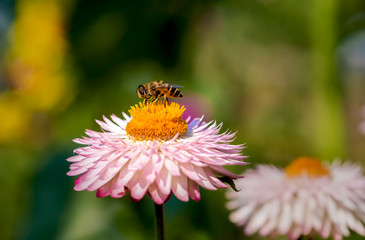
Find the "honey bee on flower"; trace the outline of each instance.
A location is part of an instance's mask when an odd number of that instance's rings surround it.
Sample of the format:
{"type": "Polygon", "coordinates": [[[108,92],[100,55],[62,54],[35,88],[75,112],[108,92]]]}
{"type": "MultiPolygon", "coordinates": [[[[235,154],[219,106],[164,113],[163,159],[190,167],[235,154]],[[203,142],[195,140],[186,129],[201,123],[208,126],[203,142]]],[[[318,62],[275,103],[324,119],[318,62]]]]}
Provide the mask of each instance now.
{"type": "Polygon", "coordinates": [[[146,104],[148,100],[151,100],[151,103],[156,102],[158,99],[163,98],[165,103],[166,101],[169,105],[169,99],[167,98],[182,98],[183,96],[179,89],[177,88],[182,88],[182,86],[174,85],[167,83],[163,83],[162,79],[161,81],[155,81],[144,84],[139,85],[136,91],[139,97],[144,99],[143,103],[146,104]]]}

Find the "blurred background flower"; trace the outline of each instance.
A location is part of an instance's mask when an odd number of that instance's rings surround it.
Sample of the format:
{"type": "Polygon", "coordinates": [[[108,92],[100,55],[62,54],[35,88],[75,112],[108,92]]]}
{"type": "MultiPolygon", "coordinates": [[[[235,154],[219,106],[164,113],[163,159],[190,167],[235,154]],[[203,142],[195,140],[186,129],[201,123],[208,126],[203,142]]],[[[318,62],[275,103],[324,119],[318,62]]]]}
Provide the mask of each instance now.
{"type": "Polygon", "coordinates": [[[283,170],[270,165],[258,165],[256,169],[245,171],[246,178],[237,180],[235,185],[243,191],[239,192],[229,191],[227,195],[228,200],[227,207],[233,211],[230,215],[230,220],[239,226],[243,227],[246,234],[251,235],[257,232],[262,236],[270,236],[285,235],[291,240],[295,240],[305,236],[312,239],[319,235],[323,240],[332,237],[336,240],[341,240],[344,236],[349,237],[351,230],[365,237],[365,211],[363,207],[365,203],[365,177],[360,166],[348,163],[341,164],[338,161],[327,166],[315,158],[307,157],[301,157],[296,159],[283,170]]]}
{"type": "MultiPolygon", "coordinates": [[[[0,239],[145,239],[153,233],[153,211],[151,202],[143,200],[136,204],[127,198],[117,202],[107,198],[100,201],[90,192],[73,193],[71,179],[66,177],[68,165],[64,159],[72,155],[72,151],[76,146],[70,140],[81,135],[85,128],[97,129],[94,120],[126,109],[138,101],[135,91],[139,84],[159,80],[183,86],[184,101],[194,106],[192,114],[203,115],[224,123],[224,127],[237,132],[236,144],[248,142],[246,154],[251,156],[250,162],[265,162],[283,166],[298,155],[315,155],[327,160],[338,156],[345,159],[356,159],[363,165],[365,137],[357,130],[362,118],[365,83],[364,51],[365,7],[362,0],[340,1],[245,0],[213,1],[170,1],[156,2],[62,0],[1,0],[0,5],[0,181],[4,197],[0,198],[0,204],[4,210],[0,217],[0,239]]],[[[167,237],[171,239],[246,239],[240,230],[228,221],[228,211],[224,209],[224,193],[201,190],[202,200],[198,203],[191,202],[182,204],[173,197],[167,204],[165,218],[169,219],[167,237]]],[[[232,167],[232,171],[237,173],[238,168],[232,167]]]]}

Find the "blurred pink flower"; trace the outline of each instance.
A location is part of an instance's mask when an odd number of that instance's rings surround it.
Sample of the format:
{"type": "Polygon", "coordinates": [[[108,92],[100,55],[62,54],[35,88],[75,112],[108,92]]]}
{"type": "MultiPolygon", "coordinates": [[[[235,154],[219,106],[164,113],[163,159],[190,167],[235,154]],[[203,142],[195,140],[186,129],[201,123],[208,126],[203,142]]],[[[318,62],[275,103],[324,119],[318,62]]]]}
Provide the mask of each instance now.
{"type": "Polygon", "coordinates": [[[67,159],[72,163],[68,175],[73,176],[83,174],[75,180],[75,191],[86,190],[92,191],[97,190],[97,197],[109,196],[116,198],[124,197],[129,191],[132,198],[138,202],[148,192],[156,204],[161,204],[168,200],[172,192],[180,201],[187,201],[191,198],[196,201],[201,200],[198,185],[210,190],[215,190],[219,188],[228,188],[228,186],[218,179],[215,174],[235,179],[241,177],[226,170],[223,166],[230,165],[243,165],[248,164],[242,161],[245,157],[239,154],[244,145],[229,145],[236,133],[225,132],[219,135],[221,124],[217,125],[215,122],[205,123],[202,119],[182,120],[181,116],[184,110],[177,104],[173,103],[165,107],[161,104],[157,105],[134,107],[130,110],[132,118],[123,112],[124,119],[111,115],[113,122],[104,117],[104,121],[96,121],[104,131],[98,132],[86,130],[87,137],[75,139],[76,143],[88,145],[75,150],[76,155],[67,159]]]}
{"type": "Polygon", "coordinates": [[[210,118],[211,115],[212,117],[213,110],[211,104],[207,99],[200,95],[196,94],[186,94],[182,100],[179,101],[186,107],[186,111],[183,113],[182,118],[185,119],[189,117],[194,118],[200,118],[203,112],[205,117],[210,118]]]}
{"type": "Polygon", "coordinates": [[[362,174],[361,166],[346,163],[342,165],[336,162],[328,166],[320,165],[320,162],[307,157],[303,157],[296,160],[284,170],[272,166],[258,165],[256,169],[246,171],[245,178],[236,181],[236,187],[245,190],[237,193],[232,191],[227,192],[228,203],[227,207],[233,211],[230,216],[230,220],[239,226],[244,226],[244,231],[248,236],[257,232],[263,236],[287,235],[289,239],[297,239],[302,235],[308,235],[312,236],[317,232],[323,239],[331,236],[336,240],[340,240],[344,236],[350,236],[350,229],[365,237],[365,229],[363,224],[365,220],[365,178],[362,174]]]}

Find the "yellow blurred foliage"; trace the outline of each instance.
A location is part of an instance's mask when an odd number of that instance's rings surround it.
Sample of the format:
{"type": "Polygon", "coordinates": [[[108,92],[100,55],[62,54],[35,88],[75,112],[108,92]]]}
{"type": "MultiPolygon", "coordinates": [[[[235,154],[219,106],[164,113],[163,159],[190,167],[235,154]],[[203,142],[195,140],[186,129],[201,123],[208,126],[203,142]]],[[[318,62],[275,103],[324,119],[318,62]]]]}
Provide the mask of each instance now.
{"type": "MultiPolygon", "coordinates": [[[[25,64],[19,60],[12,62],[8,69],[8,72],[11,79],[11,83],[20,98],[22,98],[24,103],[31,109],[41,111],[46,111],[51,110],[55,107],[59,108],[63,105],[58,105],[63,98],[68,98],[73,95],[66,95],[67,92],[71,90],[65,78],[64,73],[57,71],[53,72],[45,68],[30,68],[30,66],[25,64]]],[[[68,103],[70,99],[69,99],[62,103],[68,103]]]]}
{"type": "Polygon", "coordinates": [[[32,120],[33,113],[40,112],[51,113],[63,110],[72,99],[73,95],[70,76],[65,70],[67,58],[67,42],[64,37],[64,24],[65,14],[61,1],[53,0],[37,0],[33,1],[23,0],[19,0],[16,6],[16,16],[10,33],[11,37],[11,43],[8,51],[6,69],[7,83],[10,87],[3,95],[0,100],[0,113],[3,119],[0,128],[0,142],[12,141],[26,136],[26,134],[30,132],[26,129],[32,120]]]}
{"type": "Polygon", "coordinates": [[[16,10],[17,14],[14,24],[14,43],[12,51],[15,56],[21,57],[24,62],[35,67],[46,67],[47,69],[58,70],[66,48],[66,42],[64,38],[62,8],[61,10],[59,2],[52,0],[45,0],[31,1],[23,0],[18,2],[16,10]]]}
{"type": "Polygon", "coordinates": [[[34,110],[41,111],[49,111],[59,107],[58,104],[63,102],[64,97],[70,98],[70,89],[67,77],[63,69],[66,58],[67,43],[64,38],[64,18],[60,1],[48,0],[29,1],[23,0],[18,2],[16,10],[17,15],[13,27],[13,43],[9,53],[10,58],[8,66],[8,71],[10,82],[14,89],[29,107],[34,110]]]}
{"type": "Polygon", "coordinates": [[[31,118],[30,115],[30,111],[26,108],[24,104],[20,102],[18,97],[14,94],[4,94],[0,96],[0,114],[1,118],[0,131],[0,143],[6,143],[15,141],[25,137],[27,134],[30,127],[30,122],[31,118]]]}

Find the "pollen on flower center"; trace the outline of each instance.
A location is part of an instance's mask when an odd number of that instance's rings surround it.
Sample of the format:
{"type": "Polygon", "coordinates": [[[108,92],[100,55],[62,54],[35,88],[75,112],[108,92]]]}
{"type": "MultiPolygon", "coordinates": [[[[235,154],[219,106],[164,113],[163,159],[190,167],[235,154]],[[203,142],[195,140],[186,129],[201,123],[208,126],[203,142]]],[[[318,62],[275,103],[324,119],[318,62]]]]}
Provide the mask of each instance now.
{"type": "Polygon", "coordinates": [[[141,103],[132,106],[129,112],[133,118],[127,123],[126,130],[127,134],[132,137],[136,140],[161,140],[165,141],[171,139],[179,132],[179,137],[183,136],[186,132],[188,125],[185,120],[181,118],[182,115],[185,110],[184,106],[180,107],[180,105],[176,103],[166,104],[166,105],[161,101],[156,104],[149,104],[145,105],[141,103]]]}
{"type": "Polygon", "coordinates": [[[286,176],[290,178],[294,178],[303,175],[301,174],[305,174],[309,177],[318,177],[327,176],[329,175],[329,171],[318,159],[310,157],[299,157],[289,164],[284,170],[286,176]]]}

